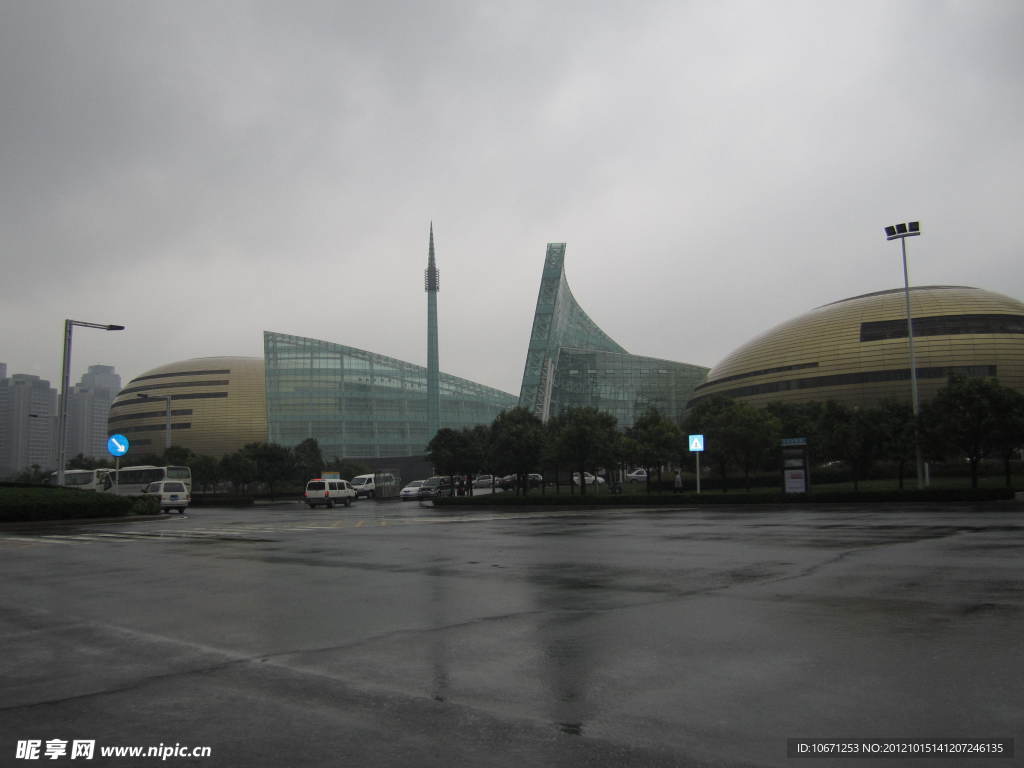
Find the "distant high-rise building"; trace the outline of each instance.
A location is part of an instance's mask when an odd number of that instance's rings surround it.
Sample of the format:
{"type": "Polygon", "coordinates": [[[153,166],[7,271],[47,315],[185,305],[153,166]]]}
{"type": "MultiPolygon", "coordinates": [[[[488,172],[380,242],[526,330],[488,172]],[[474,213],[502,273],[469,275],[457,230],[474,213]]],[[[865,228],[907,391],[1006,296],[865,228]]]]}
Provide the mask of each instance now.
{"type": "Polygon", "coordinates": [[[50,383],[35,375],[21,374],[6,375],[6,365],[0,364],[0,477],[9,477],[36,464],[43,469],[52,469],[55,465],[55,431],[57,393],[50,383]]]}
{"type": "Polygon", "coordinates": [[[93,458],[106,458],[107,425],[111,406],[122,387],[121,379],[112,366],[92,365],[82,377],[81,381],[72,388],[69,394],[67,418],[68,422],[66,456],[70,458],[80,454],[93,458]]]}
{"type": "Polygon", "coordinates": [[[431,221],[429,240],[428,266],[425,272],[425,287],[428,302],[427,357],[427,426],[428,440],[432,439],[440,427],[440,385],[438,340],[437,295],[439,288],[439,273],[436,266],[432,223],[431,221]]]}

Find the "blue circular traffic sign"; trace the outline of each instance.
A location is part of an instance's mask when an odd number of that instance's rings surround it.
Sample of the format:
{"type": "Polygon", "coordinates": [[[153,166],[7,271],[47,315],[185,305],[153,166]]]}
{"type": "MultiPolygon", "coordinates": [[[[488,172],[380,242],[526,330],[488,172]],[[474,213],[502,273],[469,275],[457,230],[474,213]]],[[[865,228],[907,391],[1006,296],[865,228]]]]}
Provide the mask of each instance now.
{"type": "Polygon", "coordinates": [[[129,440],[123,435],[119,434],[115,434],[108,437],[107,447],[108,451],[112,456],[119,457],[125,455],[129,448],[129,440]]]}

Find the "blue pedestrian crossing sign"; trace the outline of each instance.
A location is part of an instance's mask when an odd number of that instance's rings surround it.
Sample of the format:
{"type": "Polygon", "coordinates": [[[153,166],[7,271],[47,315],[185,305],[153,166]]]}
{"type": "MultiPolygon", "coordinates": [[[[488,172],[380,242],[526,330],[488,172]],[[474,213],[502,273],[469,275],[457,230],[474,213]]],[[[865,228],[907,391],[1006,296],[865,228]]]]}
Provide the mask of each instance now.
{"type": "Polygon", "coordinates": [[[112,456],[119,457],[125,455],[129,448],[129,440],[123,435],[119,434],[115,434],[108,437],[107,447],[108,451],[112,456]]]}
{"type": "Polygon", "coordinates": [[[688,437],[689,449],[690,452],[704,452],[704,434],[695,434],[688,437]]]}

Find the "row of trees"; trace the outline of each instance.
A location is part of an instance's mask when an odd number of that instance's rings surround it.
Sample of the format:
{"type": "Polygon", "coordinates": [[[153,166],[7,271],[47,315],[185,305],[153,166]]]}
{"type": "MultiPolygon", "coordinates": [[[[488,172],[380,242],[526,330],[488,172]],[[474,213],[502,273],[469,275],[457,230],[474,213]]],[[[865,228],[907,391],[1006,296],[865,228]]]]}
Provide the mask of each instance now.
{"type": "MultiPolygon", "coordinates": [[[[517,492],[526,490],[529,473],[541,471],[553,472],[556,478],[563,469],[583,477],[586,472],[597,474],[598,470],[627,465],[648,467],[648,482],[653,471],[678,457],[684,446],[679,428],[654,409],[645,412],[633,427],[621,433],[615,416],[591,407],[570,408],[544,424],[531,412],[523,408],[511,409],[500,414],[492,424],[457,430],[446,428],[439,430],[428,446],[428,458],[442,475],[511,474],[518,476],[517,492]]],[[[581,494],[587,492],[586,483],[580,483],[581,494]]]]}
{"type": "Polygon", "coordinates": [[[240,450],[217,459],[202,455],[180,462],[190,466],[193,474],[193,486],[201,490],[213,490],[223,483],[230,483],[235,492],[243,492],[253,483],[264,485],[271,496],[283,488],[302,487],[309,478],[320,476],[324,470],[335,471],[346,478],[370,472],[368,466],[350,461],[343,461],[336,457],[330,461],[324,461],[318,442],[312,437],[291,448],[274,443],[250,443],[240,450]]]}
{"type": "Polygon", "coordinates": [[[969,463],[972,487],[977,487],[979,461],[992,457],[1002,461],[1007,485],[1011,485],[1011,459],[1024,444],[1024,395],[991,379],[953,377],[923,408],[916,421],[909,405],[894,400],[863,408],[830,401],[798,404],[772,403],[762,407],[715,396],[698,402],[679,426],[652,408],[640,416],[633,426],[621,433],[613,416],[592,408],[571,408],[544,424],[526,409],[517,408],[501,414],[491,425],[459,430],[441,429],[430,443],[428,457],[441,474],[470,475],[481,473],[518,475],[525,490],[527,472],[566,469],[581,473],[626,465],[646,467],[649,480],[665,466],[689,462],[688,434],[705,434],[706,459],[720,478],[722,490],[727,490],[729,473],[741,472],[748,490],[757,471],[779,469],[779,443],[782,437],[806,437],[811,463],[843,462],[849,467],[856,490],[878,461],[889,461],[895,467],[901,488],[915,461],[915,433],[926,461],[942,461],[961,457],[969,463]]]}
{"type": "Polygon", "coordinates": [[[890,461],[897,469],[900,488],[915,459],[915,430],[918,434],[924,460],[939,461],[962,457],[969,463],[972,487],[978,487],[978,463],[985,458],[998,458],[1003,464],[1006,484],[1011,486],[1011,459],[1024,444],[1024,395],[991,379],[953,377],[922,409],[916,422],[909,404],[889,401],[873,407],[857,408],[830,401],[799,404],[770,403],[762,409],[716,396],[699,402],[686,418],[687,428],[706,434],[706,454],[721,477],[724,489],[726,476],[732,467],[742,472],[749,483],[751,473],[765,466],[778,466],[774,452],[781,437],[807,437],[811,463],[842,461],[850,467],[855,489],[879,460],[890,461]]]}

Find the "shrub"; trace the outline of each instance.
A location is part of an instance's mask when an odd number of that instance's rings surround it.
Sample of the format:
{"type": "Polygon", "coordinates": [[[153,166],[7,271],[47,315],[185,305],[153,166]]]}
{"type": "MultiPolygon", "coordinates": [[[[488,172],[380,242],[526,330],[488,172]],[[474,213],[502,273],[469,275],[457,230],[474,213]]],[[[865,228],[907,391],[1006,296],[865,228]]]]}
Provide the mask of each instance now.
{"type": "Polygon", "coordinates": [[[0,488],[0,522],[73,519],[159,514],[159,499],[154,497],[131,497],[65,488],[37,487],[32,488],[7,485],[0,488]]]}

